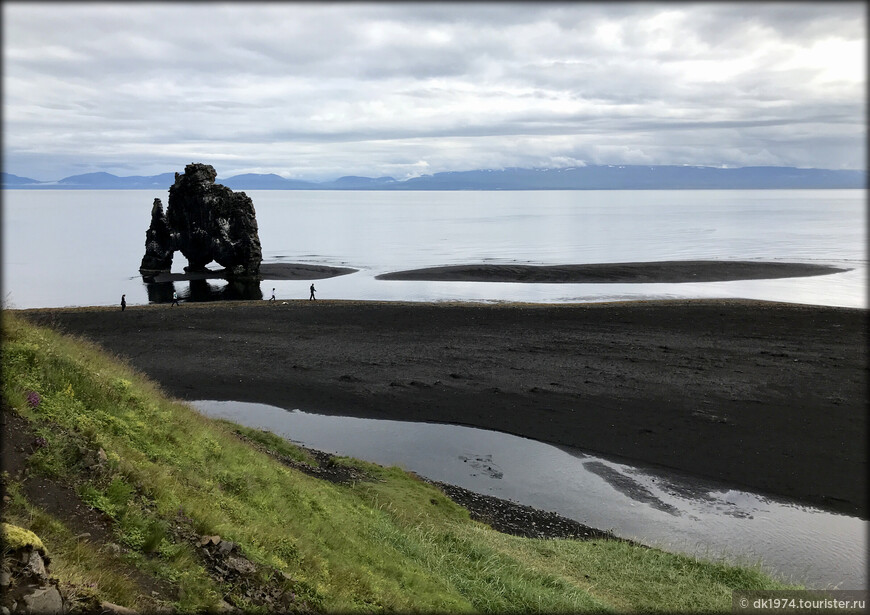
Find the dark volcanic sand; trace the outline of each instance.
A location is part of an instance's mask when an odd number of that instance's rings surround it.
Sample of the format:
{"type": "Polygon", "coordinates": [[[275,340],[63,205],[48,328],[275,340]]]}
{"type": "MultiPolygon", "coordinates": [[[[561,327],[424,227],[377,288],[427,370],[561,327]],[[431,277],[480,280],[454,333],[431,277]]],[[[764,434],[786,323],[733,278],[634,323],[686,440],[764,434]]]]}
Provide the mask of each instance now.
{"type": "Polygon", "coordinates": [[[607,263],[544,266],[513,264],[477,264],[434,267],[382,274],[375,277],[380,280],[459,281],[518,282],[527,283],[672,283],[705,282],[816,276],[847,271],[846,269],[814,264],[747,261],[660,261],[655,262],[607,263]]]}
{"type": "Polygon", "coordinates": [[[497,430],[643,463],[657,464],[764,493],[780,495],[866,519],[867,310],[735,300],[701,300],[568,305],[488,305],[319,301],[253,302],[134,306],[123,312],[116,308],[22,310],[32,320],[86,336],[124,357],[178,398],[249,401],[330,414],[462,424],[497,430]]]}
{"type": "MultiPolygon", "coordinates": [[[[359,270],[351,268],[292,263],[264,263],[260,265],[259,280],[296,280],[300,279],[309,280],[324,279],[349,274],[359,270]]],[[[209,279],[227,279],[227,270],[220,269],[218,270],[195,271],[180,273],[161,272],[154,275],[145,275],[152,282],[187,281],[209,279]]]]}

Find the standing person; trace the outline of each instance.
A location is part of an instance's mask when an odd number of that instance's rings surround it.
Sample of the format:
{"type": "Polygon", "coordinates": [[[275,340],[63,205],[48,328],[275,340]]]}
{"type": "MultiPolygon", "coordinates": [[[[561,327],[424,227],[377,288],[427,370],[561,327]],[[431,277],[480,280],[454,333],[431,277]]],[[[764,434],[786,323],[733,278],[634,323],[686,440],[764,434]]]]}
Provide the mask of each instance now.
{"type": "Polygon", "coordinates": [[[309,300],[316,300],[315,296],[315,292],[316,290],[313,283],[312,283],[310,287],[310,295],[309,300]]]}
{"type": "Polygon", "coordinates": [[[126,305],[125,294],[122,294],[121,301],[121,311],[123,312],[125,309],[126,305]]]}
{"type": "Polygon", "coordinates": [[[179,305],[178,300],[178,296],[176,291],[173,291],[173,300],[171,306],[174,306],[179,305]]]}
{"type": "Polygon", "coordinates": [[[275,288],[273,288],[271,298],[268,300],[273,302],[276,301],[275,292],[275,288]]]}

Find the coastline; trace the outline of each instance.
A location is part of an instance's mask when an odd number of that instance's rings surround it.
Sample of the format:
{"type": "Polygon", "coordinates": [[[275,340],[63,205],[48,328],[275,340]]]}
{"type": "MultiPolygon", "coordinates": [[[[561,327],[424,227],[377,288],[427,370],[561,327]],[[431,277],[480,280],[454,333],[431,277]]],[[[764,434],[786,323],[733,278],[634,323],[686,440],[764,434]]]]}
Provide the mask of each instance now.
{"type": "Polygon", "coordinates": [[[350,301],[219,302],[202,304],[131,306],[123,314],[116,308],[18,310],[33,321],[87,337],[120,355],[178,398],[248,401],[327,414],[452,423],[491,429],[673,469],[866,519],[866,453],[867,351],[866,310],[735,300],[681,300],[596,304],[531,304],[405,303],[350,301]]]}
{"type": "Polygon", "coordinates": [[[386,273],[375,276],[379,280],[393,280],[544,283],[676,283],[709,282],[818,276],[845,272],[850,270],[826,265],[785,262],[692,260],[688,261],[669,261],[548,265],[498,264],[473,264],[442,266],[386,273]]]}

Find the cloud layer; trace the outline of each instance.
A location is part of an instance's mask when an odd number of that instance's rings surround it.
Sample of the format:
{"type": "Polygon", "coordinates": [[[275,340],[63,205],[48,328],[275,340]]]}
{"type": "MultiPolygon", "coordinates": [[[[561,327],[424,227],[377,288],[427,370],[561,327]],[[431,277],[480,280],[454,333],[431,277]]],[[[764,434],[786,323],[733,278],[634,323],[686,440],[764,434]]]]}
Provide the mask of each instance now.
{"type": "Polygon", "coordinates": [[[45,180],[94,171],[141,176],[179,169],[193,160],[214,164],[221,178],[248,171],[317,180],[352,175],[405,177],[447,170],[613,164],[785,165],[830,168],[866,167],[866,11],[863,3],[603,3],[370,3],[3,3],[4,171],[45,180]]]}

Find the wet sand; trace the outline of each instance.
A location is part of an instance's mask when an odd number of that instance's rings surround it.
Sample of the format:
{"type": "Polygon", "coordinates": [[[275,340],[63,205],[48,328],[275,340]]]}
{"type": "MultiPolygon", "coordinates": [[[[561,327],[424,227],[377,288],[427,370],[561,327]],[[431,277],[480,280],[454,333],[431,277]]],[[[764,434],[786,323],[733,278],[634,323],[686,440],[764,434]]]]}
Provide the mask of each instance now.
{"type": "Polygon", "coordinates": [[[659,465],[766,494],[786,496],[824,509],[866,517],[867,310],[736,300],[660,301],[573,305],[408,303],[316,301],[182,303],[180,307],[156,305],[115,308],[69,308],[20,311],[34,321],[87,337],[125,358],[179,398],[249,401],[312,412],[373,418],[453,423],[497,430],[645,464],[659,465]]]}
{"type": "Polygon", "coordinates": [[[387,273],[375,277],[380,280],[465,281],[540,283],[672,283],[707,282],[816,276],[848,271],[847,269],[823,265],[799,263],[749,261],[659,261],[654,262],[604,263],[543,266],[515,264],[470,264],[435,267],[387,273]]]}
{"type": "MultiPolygon", "coordinates": [[[[260,265],[259,280],[311,280],[324,279],[354,273],[358,269],[320,265],[315,265],[295,263],[265,263],[260,265]]],[[[204,271],[178,272],[162,272],[142,275],[150,282],[158,283],[180,281],[189,281],[213,279],[228,279],[228,272],[223,269],[208,269],[204,271]]]]}

